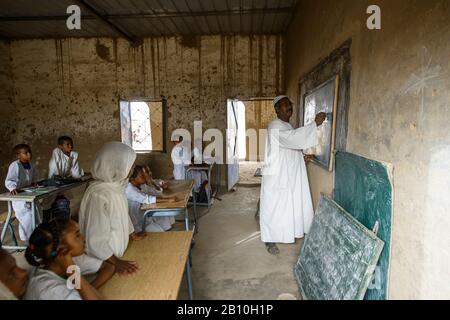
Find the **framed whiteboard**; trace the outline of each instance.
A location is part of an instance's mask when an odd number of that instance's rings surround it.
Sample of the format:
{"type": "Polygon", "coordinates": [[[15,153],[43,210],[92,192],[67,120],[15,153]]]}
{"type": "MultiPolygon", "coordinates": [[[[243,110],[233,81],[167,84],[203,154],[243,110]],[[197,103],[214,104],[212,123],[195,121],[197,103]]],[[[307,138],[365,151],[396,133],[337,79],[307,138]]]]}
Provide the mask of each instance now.
{"type": "Polygon", "coordinates": [[[304,111],[303,118],[303,126],[307,125],[313,122],[317,114],[321,112],[326,112],[326,119],[322,125],[318,127],[319,144],[315,147],[305,150],[304,149],[304,154],[313,154],[314,158],[313,162],[330,171],[333,171],[333,162],[336,133],[336,123],[337,107],[339,87],[339,75],[335,75],[329,80],[310,91],[305,94],[303,98],[304,111]]]}

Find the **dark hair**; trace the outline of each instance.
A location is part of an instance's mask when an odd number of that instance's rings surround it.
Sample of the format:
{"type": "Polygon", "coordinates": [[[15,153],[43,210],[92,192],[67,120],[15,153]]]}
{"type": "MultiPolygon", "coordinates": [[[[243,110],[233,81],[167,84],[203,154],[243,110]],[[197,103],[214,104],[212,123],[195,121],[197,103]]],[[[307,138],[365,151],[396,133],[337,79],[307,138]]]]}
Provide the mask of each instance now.
{"type": "Polygon", "coordinates": [[[67,142],[68,143],[72,144],[73,146],[73,141],[71,137],[67,136],[62,136],[58,138],[58,145],[62,145],[67,142]]]}
{"type": "Polygon", "coordinates": [[[47,266],[57,255],[57,248],[65,231],[69,225],[71,221],[70,219],[54,219],[50,221],[40,224],[33,232],[30,237],[28,246],[25,252],[25,258],[30,265],[38,267],[47,266]],[[48,248],[51,244],[51,250],[48,254],[48,248]]]}
{"type": "Polygon", "coordinates": [[[20,153],[20,151],[25,150],[31,153],[31,147],[29,145],[25,144],[19,144],[17,145],[13,148],[13,152],[14,151],[16,155],[20,153]]]}
{"type": "Polygon", "coordinates": [[[132,173],[129,179],[130,181],[136,178],[141,174],[148,170],[147,167],[147,166],[140,165],[136,165],[133,169],[132,173]]]}

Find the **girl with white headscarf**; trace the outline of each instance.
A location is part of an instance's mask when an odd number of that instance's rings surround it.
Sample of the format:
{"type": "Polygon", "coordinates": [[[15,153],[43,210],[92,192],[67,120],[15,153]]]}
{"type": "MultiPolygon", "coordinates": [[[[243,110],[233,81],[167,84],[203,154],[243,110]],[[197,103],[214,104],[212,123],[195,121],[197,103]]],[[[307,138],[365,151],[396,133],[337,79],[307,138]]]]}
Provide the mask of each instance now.
{"type": "Polygon", "coordinates": [[[140,239],[134,232],[133,225],[128,214],[128,207],[125,189],[127,182],[127,178],[136,159],[136,153],[131,147],[119,142],[111,142],[105,144],[98,153],[92,167],[92,175],[95,180],[87,189],[81,202],[79,216],[79,223],[81,231],[86,236],[86,250],[87,254],[109,262],[115,265],[118,273],[131,273],[137,270],[136,263],[119,259],[124,253],[128,245],[130,235],[135,241],[140,239]]]}

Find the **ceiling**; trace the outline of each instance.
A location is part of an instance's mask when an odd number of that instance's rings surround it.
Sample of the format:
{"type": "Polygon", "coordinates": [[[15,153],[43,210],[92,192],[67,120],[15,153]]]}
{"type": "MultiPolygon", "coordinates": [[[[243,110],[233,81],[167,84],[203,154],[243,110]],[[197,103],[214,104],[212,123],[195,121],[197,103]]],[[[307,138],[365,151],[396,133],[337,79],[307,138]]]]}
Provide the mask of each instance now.
{"type": "Polygon", "coordinates": [[[148,37],[187,35],[238,34],[279,34],[285,32],[292,18],[297,0],[38,0],[0,0],[0,37],[6,39],[41,38],[82,37],[97,37],[101,36],[116,37],[123,37],[135,42],[138,38],[148,37]],[[71,14],[66,13],[67,7],[74,4],[79,6],[81,10],[81,30],[69,30],[66,26],[66,21],[71,14]]]}

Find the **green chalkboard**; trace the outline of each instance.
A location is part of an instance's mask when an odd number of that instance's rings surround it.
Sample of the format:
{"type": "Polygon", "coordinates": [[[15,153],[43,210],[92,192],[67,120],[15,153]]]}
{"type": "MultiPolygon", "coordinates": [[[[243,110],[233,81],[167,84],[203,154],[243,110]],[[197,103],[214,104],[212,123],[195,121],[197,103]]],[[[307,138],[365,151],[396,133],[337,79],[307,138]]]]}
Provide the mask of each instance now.
{"type": "Polygon", "coordinates": [[[322,194],[310,232],[303,242],[299,258],[294,268],[294,272],[303,298],[309,300],[362,300],[370,282],[383,247],[383,242],[331,199],[322,194]]]}
{"type": "Polygon", "coordinates": [[[365,296],[365,300],[384,300],[388,298],[388,286],[390,253],[393,191],[392,190],[392,167],[388,164],[364,158],[353,154],[342,152],[337,152],[335,158],[334,196],[334,200],[367,228],[372,229],[378,223],[378,229],[377,236],[384,241],[385,245],[375,272],[375,276],[365,296]]]}

